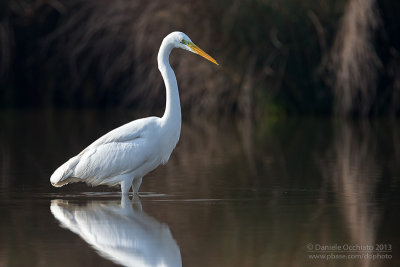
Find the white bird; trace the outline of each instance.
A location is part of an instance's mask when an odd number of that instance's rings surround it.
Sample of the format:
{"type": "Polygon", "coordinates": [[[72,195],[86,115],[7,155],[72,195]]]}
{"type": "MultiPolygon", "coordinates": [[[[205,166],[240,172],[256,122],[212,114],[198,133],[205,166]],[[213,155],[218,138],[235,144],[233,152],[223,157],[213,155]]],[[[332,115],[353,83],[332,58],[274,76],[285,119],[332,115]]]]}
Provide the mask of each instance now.
{"type": "Polygon", "coordinates": [[[136,120],[116,128],[98,139],[77,155],[63,164],[52,174],[50,181],[53,186],[58,187],[74,182],[84,182],[94,186],[101,185],[116,186],[120,183],[122,194],[128,194],[130,187],[136,195],[142,181],[142,177],[161,164],[166,164],[180,137],[181,123],[181,109],[177,82],[174,72],[169,63],[169,56],[173,48],[181,48],[200,55],[218,65],[216,61],[193,43],[187,35],[181,32],[172,32],[164,38],[158,53],[158,68],[162,75],[166,89],[166,103],[165,114],[161,117],[149,117],[136,120]]]}
{"type": "Polygon", "coordinates": [[[86,203],[85,205],[71,204],[63,200],[52,200],[50,208],[53,215],[59,221],[61,226],[68,229],[77,234],[97,251],[99,255],[123,266],[139,266],[148,267],[152,266],[175,267],[183,266],[179,247],[172,234],[167,224],[158,221],[148,215],[142,210],[140,200],[135,200],[133,204],[128,197],[122,197],[121,202],[109,201],[97,201],[86,203]]]}

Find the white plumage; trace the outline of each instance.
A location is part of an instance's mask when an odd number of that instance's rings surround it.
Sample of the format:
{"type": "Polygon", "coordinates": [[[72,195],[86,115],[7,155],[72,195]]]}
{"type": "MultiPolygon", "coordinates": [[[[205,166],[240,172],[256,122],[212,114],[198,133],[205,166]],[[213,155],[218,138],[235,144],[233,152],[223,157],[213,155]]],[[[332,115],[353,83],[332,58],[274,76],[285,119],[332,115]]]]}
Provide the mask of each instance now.
{"type": "Polygon", "coordinates": [[[172,235],[168,225],[159,222],[142,211],[141,205],[139,200],[135,200],[134,205],[130,202],[128,197],[122,197],[121,203],[113,201],[101,202],[96,201],[81,205],[70,204],[66,201],[60,200],[52,200],[50,209],[55,218],[60,222],[61,226],[68,229],[77,234],[97,251],[102,256],[118,264],[125,266],[139,266],[148,267],[152,266],[175,267],[183,266],[179,247],[172,235]]]}
{"type": "Polygon", "coordinates": [[[165,164],[168,160],[179,139],[181,127],[181,109],[177,83],[175,75],[169,63],[169,56],[173,48],[181,48],[196,53],[217,64],[215,60],[191,42],[190,38],[180,32],[173,32],[164,38],[158,54],[158,66],[164,80],[166,88],[166,108],[163,117],[149,117],[133,121],[111,131],[98,139],[77,155],[62,165],[52,174],[50,181],[53,186],[59,187],[72,182],[85,182],[94,186],[103,184],[113,186],[120,184],[122,193],[127,195],[132,185],[133,193],[137,193],[142,181],[142,177],[161,164],[165,164]]]}

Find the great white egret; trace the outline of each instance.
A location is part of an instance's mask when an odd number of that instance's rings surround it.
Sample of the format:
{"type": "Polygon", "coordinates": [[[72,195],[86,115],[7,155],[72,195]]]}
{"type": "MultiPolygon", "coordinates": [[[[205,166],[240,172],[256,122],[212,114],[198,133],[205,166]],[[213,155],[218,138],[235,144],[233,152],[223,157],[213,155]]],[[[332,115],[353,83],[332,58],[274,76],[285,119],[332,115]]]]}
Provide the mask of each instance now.
{"type": "Polygon", "coordinates": [[[67,201],[58,199],[52,200],[50,208],[53,215],[60,223],[61,227],[68,229],[77,234],[97,251],[99,255],[123,266],[144,266],[182,267],[182,261],[180,249],[171,232],[167,224],[162,223],[151,217],[142,210],[140,200],[136,198],[132,203],[128,197],[122,197],[121,202],[117,201],[93,201],[83,204],[74,204],[67,201]]]}
{"type": "Polygon", "coordinates": [[[181,48],[200,55],[218,65],[214,59],[194,44],[188,36],[181,32],[172,32],[164,38],[160,47],[157,58],[159,71],[161,72],[166,88],[166,103],[165,114],[161,117],[149,117],[136,120],[114,129],[98,139],[77,155],[60,166],[51,176],[50,181],[53,186],[59,187],[72,182],[85,182],[91,185],[105,185],[114,186],[120,184],[122,193],[127,194],[132,186],[133,191],[136,195],[142,181],[142,177],[161,164],[165,164],[168,160],[180,137],[181,123],[181,109],[177,82],[174,72],[169,63],[169,56],[173,48],[181,48]]]}

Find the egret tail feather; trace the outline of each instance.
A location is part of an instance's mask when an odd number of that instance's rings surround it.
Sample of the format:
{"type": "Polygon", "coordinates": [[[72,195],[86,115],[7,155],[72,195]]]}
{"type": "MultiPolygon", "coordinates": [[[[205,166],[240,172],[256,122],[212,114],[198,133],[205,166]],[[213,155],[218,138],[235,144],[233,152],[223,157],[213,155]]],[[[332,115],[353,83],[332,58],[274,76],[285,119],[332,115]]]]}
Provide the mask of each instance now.
{"type": "Polygon", "coordinates": [[[51,184],[56,187],[60,187],[64,185],[69,183],[69,179],[73,173],[75,167],[78,163],[80,159],[79,155],[70,159],[58,168],[52,175],[50,179],[51,184]]]}

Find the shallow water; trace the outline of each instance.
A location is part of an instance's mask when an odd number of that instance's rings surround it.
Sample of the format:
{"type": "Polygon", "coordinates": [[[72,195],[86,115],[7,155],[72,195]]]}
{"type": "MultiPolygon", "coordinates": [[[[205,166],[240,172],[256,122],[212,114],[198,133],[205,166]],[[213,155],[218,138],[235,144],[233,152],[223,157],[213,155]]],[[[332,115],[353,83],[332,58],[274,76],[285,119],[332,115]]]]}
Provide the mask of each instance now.
{"type": "Polygon", "coordinates": [[[145,176],[140,191],[140,199],[122,199],[118,189],[103,187],[92,188],[80,183],[56,189],[50,185],[49,178],[55,168],[104,133],[138,116],[134,114],[110,111],[30,111],[4,112],[0,114],[2,125],[0,132],[0,266],[112,266],[116,265],[151,266],[399,266],[399,232],[400,122],[390,120],[364,121],[341,121],[318,119],[292,119],[268,120],[254,124],[248,121],[213,123],[202,121],[183,124],[181,139],[168,164],[145,176]]]}

